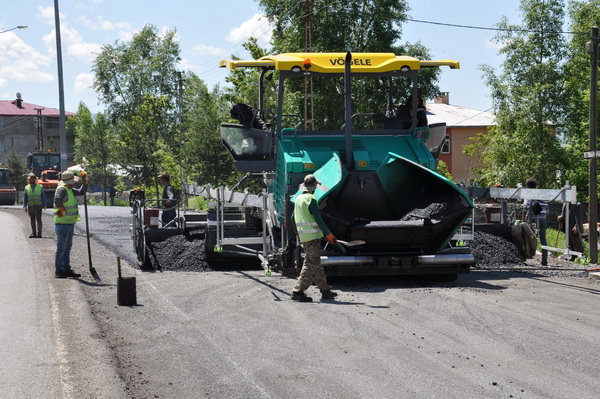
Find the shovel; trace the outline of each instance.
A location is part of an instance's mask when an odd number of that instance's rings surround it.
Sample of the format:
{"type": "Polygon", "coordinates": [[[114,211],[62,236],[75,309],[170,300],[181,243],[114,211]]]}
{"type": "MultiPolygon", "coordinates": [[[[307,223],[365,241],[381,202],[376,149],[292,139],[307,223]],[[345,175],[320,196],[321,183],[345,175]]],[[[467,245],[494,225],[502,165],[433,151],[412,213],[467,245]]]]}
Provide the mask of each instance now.
{"type": "Polygon", "coordinates": [[[352,247],[362,245],[366,243],[365,241],[361,240],[355,240],[348,242],[341,240],[337,239],[336,242],[347,247],[352,247]]]}
{"type": "Polygon", "coordinates": [[[92,265],[91,248],[90,244],[89,223],[88,219],[87,198],[86,193],[83,194],[84,203],[85,219],[86,229],[87,247],[88,251],[89,269],[92,276],[96,282],[100,282],[101,280],[98,274],[95,269],[92,265]]]}

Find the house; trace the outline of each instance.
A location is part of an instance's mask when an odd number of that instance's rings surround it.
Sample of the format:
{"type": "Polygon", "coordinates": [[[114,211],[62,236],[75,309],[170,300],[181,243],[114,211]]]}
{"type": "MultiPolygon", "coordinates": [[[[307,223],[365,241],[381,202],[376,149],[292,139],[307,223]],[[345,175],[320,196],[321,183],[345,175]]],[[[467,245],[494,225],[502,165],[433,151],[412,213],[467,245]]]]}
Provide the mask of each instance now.
{"type": "MultiPolygon", "coordinates": [[[[22,101],[18,93],[16,100],[0,100],[0,164],[5,164],[10,153],[14,150],[25,163],[28,152],[53,150],[60,151],[60,132],[59,119],[60,113],[58,109],[46,107],[22,101]]],[[[68,159],[72,158],[73,142],[67,142],[68,159]]],[[[76,114],[69,112],[64,112],[67,118],[76,114]]]]}
{"type": "Polygon", "coordinates": [[[480,133],[488,133],[490,127],[495,126],[495,115],[491,112],[462,107],[449,104],[449,92],[443,92],[440,97],[436,98],[433,103],[426,104],[428,123],[432,124],[446,122],[446,136],[439,159],[446,163],[449,171],[457,182],[462,182],[468,185],[475,179],[473,169],[481,167],[480,160],[474,157],[469,157],[463,153],[463,147],[470,145],[471,139],[480,133]]]}

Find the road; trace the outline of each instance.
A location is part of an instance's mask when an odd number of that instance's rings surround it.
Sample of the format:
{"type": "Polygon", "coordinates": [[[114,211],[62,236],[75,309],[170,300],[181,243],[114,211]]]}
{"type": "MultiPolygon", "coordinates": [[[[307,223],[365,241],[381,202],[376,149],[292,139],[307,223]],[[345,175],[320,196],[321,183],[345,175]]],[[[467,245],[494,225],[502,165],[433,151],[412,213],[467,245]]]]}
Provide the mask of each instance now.
{"type": "MultiPolygon", "coordinates": [[[[404,279],[341,279],[331,281],[340,295],[336,302],[295,303],[289,298],[293,280],[276,275],[266,277],[259,269],[201,272],[142,272],[132,266],[133,253],[128,234],[128,209],[90,206],[93,263],[103,282],[97,285],[89,275],[85,239],[81,231],[76,235],[74,268],[84,275],[78,280],[55,280],[51,272],[54,239],[28,240],[28,219],[18,208],[0,208],[1,239],[11,247],[2,265],[2,320],[12,320],[2,328],[2,353],[12,353],[11,364],[3,363],[0,397],[40,397],[34,394],[22,395],[11,381],[20,381],[26,386],[28,371],[42,374],[57,397],[61,397],[201,398],[273,398],[296,397],[347,398],[595,398],[600,390],[600,367],[598,363],[600,320],[599,304],[600,284],[586,278],[550,277],[531,273],[475,271],[448,285],[404,279]],[[117,255],[123,259],[124,275],[136,277],[137,306],[117,306],[117,255]],[[74,318],[73,325],[49,320],[38,321],[40,316],[63,309],[74,318]],[[28,327],[38,334],[33,340],[17,334],[28,327]],[[11,305],[19,295],[26,295],[28,304],[11,305]],[[18,306],[32,309],[33,317],[18,306]],[[10,378],[12,372],[21,374],[19,379],[10,378]]],[[[45,237],[53,237],[50,213],[45,215],[45,237]]],[[[318,299],[315,286],[308,292],[318,299]]]]}

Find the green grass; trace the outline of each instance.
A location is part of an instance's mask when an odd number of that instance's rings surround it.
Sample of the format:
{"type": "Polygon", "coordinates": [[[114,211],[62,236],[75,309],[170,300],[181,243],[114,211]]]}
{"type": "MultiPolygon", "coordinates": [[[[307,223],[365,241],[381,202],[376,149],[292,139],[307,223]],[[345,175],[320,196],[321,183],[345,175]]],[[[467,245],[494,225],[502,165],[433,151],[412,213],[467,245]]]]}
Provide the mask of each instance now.
{"type": "MultiPolygon", "coordinates": [[[[559,231],[554,229],[548,228],[546,231],[547,242],[549,247],[565,248],[566,241],[566,237],[564,231],[559,231]],[[558,234],[558,239],[556,238],[558,234]]],[[[583,239],[584,253],[584,257],[589,256],[589,243],[583,239]]],[[[557,257],[563,254],[558,252],[549,251],[552,256],[554,253],[557,257]]],[[[541,252],[541,244],[538,238],[538,245],[537,250],[541,252]]]]}

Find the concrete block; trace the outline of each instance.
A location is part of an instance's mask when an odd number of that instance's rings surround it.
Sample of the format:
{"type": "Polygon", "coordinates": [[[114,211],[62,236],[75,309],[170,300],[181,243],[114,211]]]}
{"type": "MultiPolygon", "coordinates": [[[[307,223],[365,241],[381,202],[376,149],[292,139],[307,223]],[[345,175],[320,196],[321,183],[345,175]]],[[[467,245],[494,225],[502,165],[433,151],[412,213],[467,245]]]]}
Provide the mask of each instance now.
{"type": "Polygon", "coordinates": [[[593,280],[600,281],[600,272],[590,272],[589,274],[589,278],[593,280]]]}

